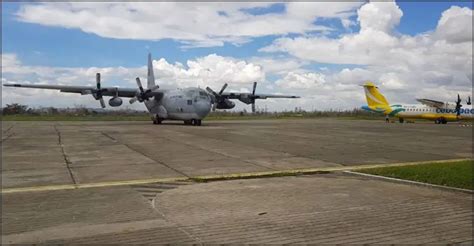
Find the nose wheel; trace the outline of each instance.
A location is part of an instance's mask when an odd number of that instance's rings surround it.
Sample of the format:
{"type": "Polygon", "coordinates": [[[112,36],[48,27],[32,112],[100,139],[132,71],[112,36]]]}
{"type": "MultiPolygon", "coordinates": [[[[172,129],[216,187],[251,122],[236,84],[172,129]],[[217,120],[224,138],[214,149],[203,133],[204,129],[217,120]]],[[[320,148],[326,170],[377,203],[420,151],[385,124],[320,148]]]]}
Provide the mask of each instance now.
{"type": "Polygon", "coordinates": [[[202,121],[197,119],[193,119],[189,120],[185,120],[184,123],[186,125],[202,126],[201,125],[202,121]]]}

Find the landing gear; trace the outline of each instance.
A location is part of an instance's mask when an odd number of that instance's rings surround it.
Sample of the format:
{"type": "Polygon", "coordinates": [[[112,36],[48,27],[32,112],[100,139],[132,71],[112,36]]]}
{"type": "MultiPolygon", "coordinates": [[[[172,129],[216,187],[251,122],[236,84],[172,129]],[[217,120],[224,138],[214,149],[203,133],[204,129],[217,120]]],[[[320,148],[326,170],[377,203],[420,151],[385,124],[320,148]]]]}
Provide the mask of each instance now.
{"type": "Polygon", "coordinates": [[[201,126],[202,121],[199,119],[191,119],[190,121],[186,121],[185,120],[185,124],[187,124],[187,122],[189,122],[188,124],[190,124],[196,126],[201,126]]]}
{"type": "Polygon", "coordinates": [[[404,123],[404,119],[403,118],[399,118],[399,122],[402,123],[404,123]]]}
{"type": "Polygon", "coordinates": [[[186,125],[202,126],[201,125],[202,121],[199,119],[193,119],[189,120],[185,120],[184,123],[186,125]]]}
{"type": "Polygon", "coordinates": [[[152,118],[153,124],[162,124],[163,119],[158,117],[159,116],[155,116],[152,118]]]}
{"type": "Polygon", "coordinates": [[[445,118],[441,117],[442,118],[439,118],[435,120],[435,124],[447,124],[447,120],[445,118]]]}

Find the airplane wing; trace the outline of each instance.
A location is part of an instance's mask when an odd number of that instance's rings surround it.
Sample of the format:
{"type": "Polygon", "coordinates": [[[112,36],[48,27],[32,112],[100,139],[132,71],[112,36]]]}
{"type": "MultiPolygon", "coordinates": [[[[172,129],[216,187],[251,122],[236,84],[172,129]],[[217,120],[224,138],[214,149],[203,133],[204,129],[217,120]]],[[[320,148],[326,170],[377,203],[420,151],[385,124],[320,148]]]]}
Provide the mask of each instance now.
{"type": "Polygon", "coordinates": [[[446,105],[444,104],[446,103],[438,101],[429,99],[415,99],[425,105],[433,107],[440,108],[446,105]]]}
{"type": "MultiPolygon", "coordinates": [[[[31,88],[38,89],[44,89],[59,90],[60,92],[73,93],[78,93],[82,95],[87,95],[96,93],[98,91],[97,87],[93,86],[78,86],[56,85],[48,85],[26,84],[3,84],[4,86],[9,87],[31,88]]],[[[103,96],[109,96],[128,97],[132,98],[136,96],[137,92],[137,88],[131,88],[109,87],[101,88],[103,96]]],[[[157,91],[153,91],[148,94],[150,96],[161,96],[164,92],[157,91]]]]}
{"type": "Polygon", "coordinates": [[[252,104],[252,112],[256,112],[255,103],[256,99],[279,98],[300,98],[299,96],[289,95],[267,94],[261,94],[255,93],[257,84],[257,82],[254,82],[252,92],[250,93],[228,92],[224,92],[228,85],[226,82],[218,93],[210,88],[211,87],[206,87],[206,89],[209,93],[213,99],[212,100],[213,106],[213,110],[218,109],[231,109],[236,105],[227,99],[237,99],[246,104],[252,104]]]}
{"type": "Polygon", "coordinates": [[[300,98],[300,96],[288,95],[267,94],[257,94],[247,93],[229,92],[224,92],[220,95],[223,97],[229,99],[239,99],[247,97],[251,97],[255,99],[259,99],[276,98],[300,98]]]}

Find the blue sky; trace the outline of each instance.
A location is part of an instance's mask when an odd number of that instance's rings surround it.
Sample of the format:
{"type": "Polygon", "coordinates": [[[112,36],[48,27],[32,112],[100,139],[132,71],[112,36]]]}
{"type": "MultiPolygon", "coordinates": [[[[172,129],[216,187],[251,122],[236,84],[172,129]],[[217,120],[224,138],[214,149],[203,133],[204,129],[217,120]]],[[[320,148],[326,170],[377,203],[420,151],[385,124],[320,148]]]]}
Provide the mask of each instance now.
{"type": "MultiPolygon", "coordinates": [[[[22,22],[17,20],[16,13],[22,4],[30,3],[20,3],[2,2],[2,53],[15,53],[26,64],[36,65],[76,67],[91,66],[137,66],[142,65],[147,52],[151,51],[157,56],[166,58],[170,62],[178,61],[184,63],[189,59],[206,55],[212,53],[239,58],[249,57],[259,55],[258,49],[270,44],[276,36],[254,38],[251,42],[238,46],[227,43],[221,47],[181,49],[182,44],[177,41],[168,39],[155,41],[148,41],[105,38],[76,29],[69,29],[58,27],[52,27],[22,22]]],[[[403,12],[403,17],[399,26],[395,29],[400,33],[412,35],[429,31],[434,29],[443,11],[454,5],[472,7],[472,2],[437,2],[431,3],[402,1],[398,3],[403,12]]],[[[252,14],[257,15],[268,13],[284,11],[284,4],[275,4],[268,8],[252,8],[245,11],[252,14]]],[[[321,19],[317,23],[341,28],[340,22],[332,19],[321,19]]],[[[332,35],[339,35],[342,33],[337,31],[332,35]]],[[[357,27],[353,27],[354,31],[357,31],[357,27]]]]}
{"type": "MultiPolygon", "coordinates": [[[[472,81],[472,69],[446,64],[441,67],[426,67],[430,60],[453,56],[453,49],[466,49],[466,56],[456,60],[468,65],[472,63],[472,47],[472,35],[466,39],[466,29],[456,28],[465,25],[466,17],[472,16],[472,1],[422,2],[400,1],[395,3],[285,3],[239,3],[219,5],[213,2],[199,5],[158,3],[146,4],[119,3],[110,5],[106,3],[2,3],[2,61],[13,61],[29,68],[32,74],[42,74],[44,69],[75,68],[86,70],[93,67],[114,69],[121,67],[128,69],[126,75],[145,65],[147,52],[152,52],[156,61],[162,58],[166,60],[157,65],[158,73],[171,81],[169,85],[186,86],[192,79],[217,86],[230,76],[229,81],[237,80],[230,88],[243,91],[253,79],[262,80],[265,92],[278,92],[283,89],[298,93],[310,93],[312,99],[321,93],[321,100],[301,100],[302,107],[312,107],[330,97],[324,89],[338,92],[344,98],[338,108],[347,108],[363,102],[363,96],[351,97],[362,79],[373,79],[386,86],[393,95],[403,90],[407,93],[400,101],[412,102],[415,96],[436,96],[447,99],[452,95],[447,85],[451,84],[458,90],[465,90],[472,81]],[[446,93],[438,96],[434,88],[440,88],[439,81],[445,81],[446,93]],[[213,69],[212,75],[205,75],[203,65],[213,69]],[[437,26],[444,12],[447,25],[437,26]],[[409,90],[415,81],[422,90],[409,90]],[[414,55],[423,48],[429,51],[414,55]],[[225,72],[224,64],[233,68],[225,72]],[[194,62],[193,68],[188,66],[189,61],[194,62]],[[426,34],[426,41],[418,38],[426,34]],[[384,51],[391,55],[384,57],[384,51]],[[180,67],[177,62],[185,65],[180,67]]],[[[2,73],[3,79],[8,81],[49,82],[40,76],[33,78],[15,73],[16,69],[7,69],[9,73],[2,73]]],[[[84,78],[77,70],[50,82],[74,82],[84,78]]],[[[117,75],[113,79],[122,86],[129,86],[128,77],[121,78],[117,75]]]]}

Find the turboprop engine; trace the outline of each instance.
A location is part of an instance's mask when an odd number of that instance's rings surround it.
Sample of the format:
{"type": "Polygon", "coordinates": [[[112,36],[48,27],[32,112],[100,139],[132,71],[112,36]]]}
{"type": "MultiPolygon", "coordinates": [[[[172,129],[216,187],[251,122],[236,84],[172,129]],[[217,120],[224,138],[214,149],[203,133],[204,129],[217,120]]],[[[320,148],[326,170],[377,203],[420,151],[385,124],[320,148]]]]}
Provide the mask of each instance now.
{"type": "Polygon", "coordinates": [[[231,109],[235,107],[235,103],[227,99],[225,99],[217,103],[216,108],[219,109],[231,109]]]}
{"type": "Polygon", "coordinates": [[[109,101],[109,105],[112,107],[117,107],[123,104],[121,103],[123,102],[121,98],[117,97],[112,97],[109,101]]]}

